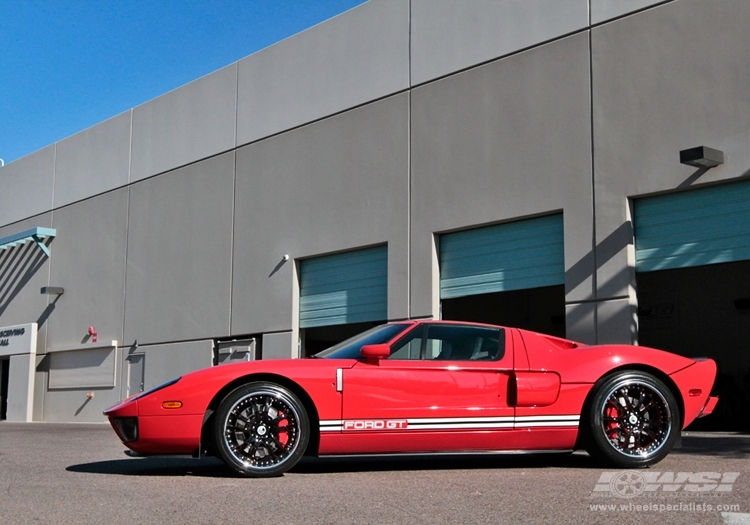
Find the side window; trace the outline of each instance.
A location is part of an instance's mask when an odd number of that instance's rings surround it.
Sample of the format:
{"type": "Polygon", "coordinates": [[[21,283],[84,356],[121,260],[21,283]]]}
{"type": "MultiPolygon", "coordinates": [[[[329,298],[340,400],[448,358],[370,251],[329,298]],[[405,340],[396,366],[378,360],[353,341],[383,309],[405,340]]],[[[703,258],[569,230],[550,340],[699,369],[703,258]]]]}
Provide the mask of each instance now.
{"type": "Polygon", "coordinates": [[[389,359],[412,360],[418,359],[433,360],[492,361],[500,360],[504,356],[505,346],[504,330],[480,327],[442,324],[427,325],[422,329],[414,330],[393,346],[389,359]]]}
{"type": "Polygon", "coordinates": [[[490,328],[446,325],[431,325],[427,332],[426,359],[477,361],[494,361],[503,358],[505,345],[503,330],[490,328]]]}
{"type": "Polygon", "coordinates": [[[425,330],[421,329],[416,329],[409,333],[406,337],[399,341],[392,347],[389,359],[412,360],[420,359],[421,357],[422,336],[425,330]]]}

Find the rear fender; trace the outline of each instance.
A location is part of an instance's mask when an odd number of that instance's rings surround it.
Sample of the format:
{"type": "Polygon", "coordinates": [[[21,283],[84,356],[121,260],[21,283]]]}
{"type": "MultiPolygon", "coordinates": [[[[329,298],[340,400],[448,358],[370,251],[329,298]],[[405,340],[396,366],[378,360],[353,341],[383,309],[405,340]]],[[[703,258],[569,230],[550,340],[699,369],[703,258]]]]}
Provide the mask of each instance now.
{"type": "Polygon", "coordinates": [[[519,330],[528,358],[529,370],[553,371],[560,374],[562,383],[592,383],[614,370],[643,365],[659,370],[666,375],[671,375],[694,364],[696,360],[668,352],[647,347],[615,344],[607,345],[589,346],[523,330],[519,330]]]}
{"type": "Polygon", "coordinates": [[[717,368],[716,364],[712,359],[704,358],[695,359],[695,364],[669,375],[679,390],[684,403],[683,429],[700,416],[704,408],[709,401],[709,397],[716,375],[717,368]]]}

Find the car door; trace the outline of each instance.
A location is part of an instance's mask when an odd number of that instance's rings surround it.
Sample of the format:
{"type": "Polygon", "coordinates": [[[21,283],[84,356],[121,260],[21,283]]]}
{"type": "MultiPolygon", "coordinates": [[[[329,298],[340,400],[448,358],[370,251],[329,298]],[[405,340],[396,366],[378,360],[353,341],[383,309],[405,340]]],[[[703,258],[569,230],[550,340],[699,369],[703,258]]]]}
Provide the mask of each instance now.
{"type": "Polygon", "coordinates": [[[342,425],[343,441],[351,452],[390,452],[503,449],[502,432],[513,428],[514,409],[509,399],[513,367],[513,350],[510,337],[507,342],[504,329],[472,325],[444,323],[423,323],[392,344],[389,358],[359,363],[343,372],[343,416],[342,425]]]}

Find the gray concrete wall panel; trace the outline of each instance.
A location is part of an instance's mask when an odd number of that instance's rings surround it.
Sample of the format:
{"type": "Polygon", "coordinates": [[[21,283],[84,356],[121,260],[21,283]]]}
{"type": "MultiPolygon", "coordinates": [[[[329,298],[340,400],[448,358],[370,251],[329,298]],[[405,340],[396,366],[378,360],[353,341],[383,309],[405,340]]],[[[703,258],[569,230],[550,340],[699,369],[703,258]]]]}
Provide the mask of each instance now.
{"type": "Polygon", "coordinates": [[[57,237],[51,246],[50,285],[63,287],[65,291],[61,297],[50,296],[50,306],[47,311],[48,323],[48,344],[52,347],[70,346],[88,341],[88,327],[94,325],[100,340],[122,340],[123,324],[128,200],[128,189],[124,188],[60,209],[54,213],[53,226],[57,231],[57,237]]]}
{"type": "Polygon", "coordinates": [[[103,411],[119,402],[119,387],[103,389],[79,389],[47,391],[44,398],[43,421],[48,422],[78,422],[83,423],[106,422],[107,418],[103,415],[103,411]],[[88,392],[95,395],[91,398],[87,397],[88,392]]]}
{"type": "Polygon", "coordinates": [[[565,337],[569,339],[587,344],[596,344],[596,304],[592,302],[566,304],[566,328],[565,337]]]}
{"type": "Polygon", "coordinates": [[[321,24],[239,61],[239,80],[237,122],[237,145],[242,145],[345,110],[408,88],[409,82],[409,0],[371,0],[370,1],[321,24]]]}
{"type": "MultiPolygon", "coordinates": [[[[8,164],[0,169],[0,225],[5,225],[31,217],[49,211],[53,205],[55,145],[51,145],[13,162],[8,164]]],[[[15,233],[23,230],[19,229],[8,233],[15,233]]]]}
{"type": "MultiPolygon", "coordinates": [[[[101,413],[106,409],[118,403],[121,399],[121,386],[119,382],[112,388],[82,388],[59,390],[49,390],[45,393],[43,420],[50,422],[104,422],[107,418],[101,413]],[[89,398],[88,393],[93,393],[93,397],[89,398]]],[[[139,347],[137,351],[145,353],[145,367],[144,386],[146,390],[186,373],[211,366],[212,362],[212,340],[173,344],[139,347]]],[[[126,363],[122,355],[127,353],[127,349],[120,348],[116,357],[118,367],[116,374],[118,381],[126,375],[118,368],[126,363]]]]}
{"type": "Polygon", "coordinates": [[[303,258],[379,244],[388,243],[388,315],[390,319],[407,317],[408,269],[408,95],[401,94],[254,144],[237,151],[237,168],[232,313],[232,334],[241,334],[290,330],[294,322],[294,261],[303,258]],[[290,254],[291,261],[282,262],[283,254],[290,254]]]}
{"type": "Polygon", "coordinates": [[[131,181],[136,181],[232,149],[235,143],[235,129],[237,74],[237,63],[228,66],[133,109],[131,181]]]}
{"type": "Polygon", "coordinates": [[[615,299],[617,300],[602,301],[597,303],[597,344],[635,344],[637,341],[637,317],[636,306],[627,299],[615,299]]]}
{"type": "Polygon", "coordinates": [[[33,403],[34,381],[35,375],[34,368],[36,360],[36,354],[10,355],[7,407],[7,421],[28,422],[32,421],[33,411],[33,403]]]}
{"type": "Polygon", "coordinates": [[[639,13],[592,29],[594,142],[596,177],[595,183],[597,259],[599,298],[632,296],[634,283],[633,234],[629,216],[628,197],[684,189],[704,183],[733,179],[749,175],[750,157],[750,92],[746,86],[750,73],[750,48],[736,35],[741,35],[750,16],[750,3],[740,0],[720,0],[709,2],[681,0],[639,13]],[[709,170],[679,164],[679,151],[701,144],[725,151],[725,164],[709,170]]]}
{"type": "Polygon", "coordinates": [[[262,360],[283,359],[297,357],[296,352],[297,346],[293,340],[293,336],[292,332],[284,332],[278,333],[264,334],[262,342],[262,360]]]}
{"type": "Polygon", "coordinates": [[[144,382],[144,390],[147,390],[174,378],[190,372],[212,366],[213,358],[213,340],[204,340],[183,343],[148,346],[139,346],[138,351],[145,353],[144,382]]]}
{"type": "Polygon", "coordinates": [[[49,360],[46,355],[35,355],[35,373],[33,399],[33,410],[32,421],[42,421],[44,412],[44,400],[47,388],[48,374],[47,364],[49,360]]]}
{"type": "Polygon", "coordinates": [[[54,204],[56,208],[123,186],[129,183],[131,111],[127,111],[57,143],[57,151],[55,161],[55,175],[54,204]]]}
{"type": "Polygon", "coordinates": [[[230,300],[230,271],[232,247],[232,203],[235,154],[231,152],[133,185],[130,190],[124,342],[129,345],[136,339],[141,343],[198,339],[228,335],[230,300]]]}
{"type": "Polygon", "coordinates": [[[416,85],[586,28],[588,24],[588,0],[487,0],[455,1],[411,0],[411,84],[416,85]]]}
{"type": "Polygon", "coordinates": [[[589,75],[588,35],[579,34],[415,89],[412,95],[412,207],[411,250],[412,316],[436,316],[434,273],[429,271],[436,262],[431,234],[563,210],[565,235],[566,297],[568,301],[592,298],[593,259],[591,255],[592,222],[589,75]]]}
{"type": "MultiPolygon", "coordinates": [[[[38,326],[37,343],[37,353],[43,353],[46,346],[48,301],[50,296],[40,294],[40,288],[49,284],[50,260],[35,243],[30,243],[0,252],[0,326],[11,326],[36,322],[38,326]]],[[[37,227],[52,228],[52,213],[47,213],[0,229],[0,238],[37,227]]],[[[50,249],[57,239],[47,239],[47,245],[50,249]]]]}
{"type": "Polygon", "coordinates": [[[597,24],[622,16],[632,12],[652,6],[663,2],[665,0],[590,0],[591,6],[591,24],[597,24]]]}
{"type": "MultiPolygon", "coordinates": [[[[44,379],[43,411],[41,420],[49,422],[103,422],[107,420],[102,411],[120,402],[119,384],[109,387],[86,388],[86,387],[49,390],[49,371],[50,355],[46,355],[43,360],[37,367],[36,380],[44,379]]],[[[119,368],[120,350],[115,349],[115,362],[119,368]]],[[[115,368],[116,376],[119,380],[119,369],[115,368]]]]}

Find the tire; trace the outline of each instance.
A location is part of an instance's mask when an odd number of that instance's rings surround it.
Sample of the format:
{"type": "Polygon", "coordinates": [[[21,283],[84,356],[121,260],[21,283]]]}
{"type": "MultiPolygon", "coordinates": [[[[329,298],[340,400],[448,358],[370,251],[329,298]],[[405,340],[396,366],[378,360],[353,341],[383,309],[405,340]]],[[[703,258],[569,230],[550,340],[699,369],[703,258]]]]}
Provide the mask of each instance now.
{"type": "Polygon", "coordinates": [[[289,390],[277,384],[266,382],[253,382],[237,388],[224,398],[218,408],[214,428],[214,441],[218,456],[237,474],[247,477],[268,477],[279,476],[294,466],[305,452],[310,436],[309,418],[300,400],[289,390]]]}
{"type": "Polygon", "coordinates": [[[650,374],[638,371],[620,371],[604,378],[597,384],[586,415],[587,431],[586,447],[590,455],[607,465],[623,468],[643,468],[661,461],[670,451],[679,437],[681,420],[679,406],[670,390],[662,381],[650,374]]]}

